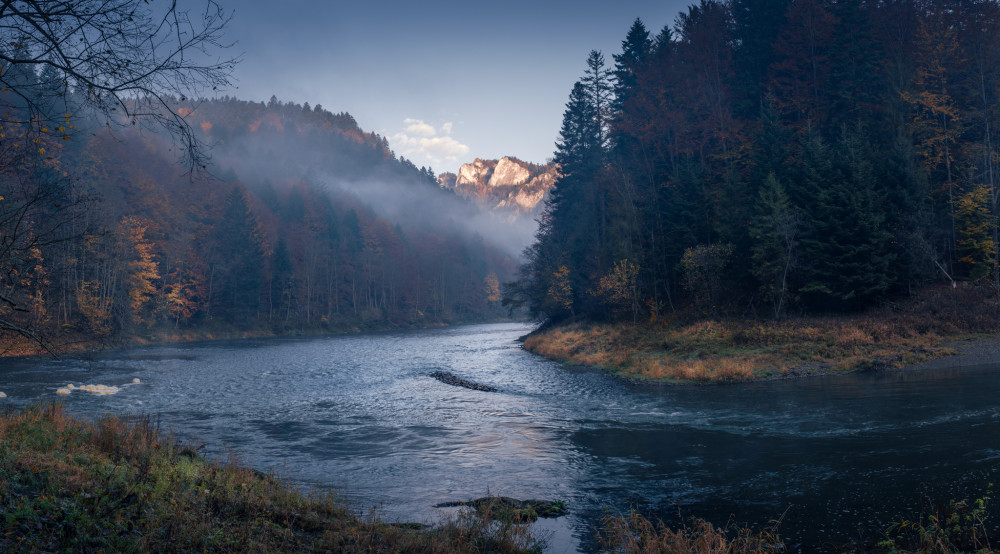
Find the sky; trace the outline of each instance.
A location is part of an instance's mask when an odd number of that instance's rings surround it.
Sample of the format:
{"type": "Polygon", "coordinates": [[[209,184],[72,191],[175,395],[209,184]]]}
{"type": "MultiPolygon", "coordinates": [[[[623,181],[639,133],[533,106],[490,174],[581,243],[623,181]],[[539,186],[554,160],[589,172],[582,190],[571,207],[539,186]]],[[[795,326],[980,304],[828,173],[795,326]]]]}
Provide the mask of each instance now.
{"type": "Polygon", "coordinates": [[[438,173],[457,171],[460,165],[478,158],[489,159],[511,156],[541,164],[552,157],[566,103],[573,84],[582,77],[590,49],[601,50],[609,67],[635,17],[640,17],[654,36],[692,2],[688,0],[546,1],[511,0],[501,3],[460,1],[298,0],[219,0],[223,7],[234,12],[226,34],[243,60],[235,70],[234,88],[224,92],[244,100],[267,101],[273,95],[283,102],[319,104],[328,111],[351,113],[363,129],[386,137],[394,152],[438,173]]]}

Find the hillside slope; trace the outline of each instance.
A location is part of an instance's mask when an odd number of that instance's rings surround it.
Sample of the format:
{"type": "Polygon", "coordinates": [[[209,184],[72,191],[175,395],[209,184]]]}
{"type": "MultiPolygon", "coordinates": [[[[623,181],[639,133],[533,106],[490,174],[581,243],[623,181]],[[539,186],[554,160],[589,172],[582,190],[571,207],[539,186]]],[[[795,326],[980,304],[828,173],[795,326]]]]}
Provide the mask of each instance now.
{"type": "Polygon", "coordinates": [[[31,229],[0,229],[17,243],[1,261],[0,288],[11,302],[0,307],[0,318],[18,329],[53,338],[57,334],[102,341],[158,334],[226,334],[419,326],[497,318],[501,313],[497,285],[513,273],[512,249],[482,237],[503,237],[503,231],[486,227],[494,219],[464,199],[437,186],[430,172],[392,154],[384,137],[363,131],[351,116],[295,104],[245,102],[230,98],[183,105],[180,110],[213,148],[209,175],[188,175],[177,163],[171,145],[156,135],[137,131],[114,134],[96,128],[87,140],[52,141],[44,155],[8,148],[0,188],[0,223],[20,214],[31,229]],[[39,202],[39,191],[59,191],[58,195],[39,202]]]}

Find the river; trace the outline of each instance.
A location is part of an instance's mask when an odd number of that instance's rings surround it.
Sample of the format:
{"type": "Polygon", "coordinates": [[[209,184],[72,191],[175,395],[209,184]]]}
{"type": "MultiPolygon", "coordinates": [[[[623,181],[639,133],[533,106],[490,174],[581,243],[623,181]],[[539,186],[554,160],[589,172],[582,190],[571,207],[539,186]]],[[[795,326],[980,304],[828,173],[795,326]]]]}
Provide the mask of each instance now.
{"type": "Polygon", "coordinates": [[[320,485],[338,489],[360,513],[373,509],[385,519],[431,522],[443,514],[434,504],[494,494],[523,498],[561,499],[569,503],[570,515],[538,524],[554,551],[590,550],[602,515],[632,508],[674,521],[679,517],[700,516],[722,525],[729,520],[759,526],[783,515],[781,533],[793,550],[835,549],[853,542],[871,545],[891,522],[917,517],[924,496],[940,501],[982,496],[1000,468],[1000,365],[826,377],[732,385],[674,387],[631,384],[597,371],[566,367],[523,351],[516,339],[531,329],[523,324],[488,324],[441,329],[319,338],[228,341],[152,347],[72,358],[0,360],[0,403],[18,406],[58,400],[74,414],[91,417],[104,413],[151,413],[183,440],[206,445],[202,452],[219,459],[233,454],[256,469],[271,470],[303,486],[320,485]],[[429,376],[439,370],[499,389],[487,393],[448,385],[429,376]],[[118,394],[99,396],[81,391],[58,397],[55,390],[68,384],[120,386],[118,394]]]}

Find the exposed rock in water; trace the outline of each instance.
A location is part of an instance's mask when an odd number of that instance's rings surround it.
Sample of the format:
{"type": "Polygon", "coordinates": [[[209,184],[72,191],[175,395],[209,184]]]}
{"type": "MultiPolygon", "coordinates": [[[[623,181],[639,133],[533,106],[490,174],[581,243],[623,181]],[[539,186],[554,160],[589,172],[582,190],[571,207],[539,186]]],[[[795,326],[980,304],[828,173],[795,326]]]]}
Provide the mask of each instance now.
{"type": "Polygon", "coordinates": [[[498,390],[493,387],[472,382],[461,378],[451,373],[443,371],[434,371],[430,376],[446,384],[452,385],[485,392],[495,392],[498,390]]]}
{"type": "Polygon", "coordinates": [[[532,522],[540,518],[555,518],[565,515],[568,510],[565,502],[561,501],[529,500],[520,500],[508,497],[484,497],[469,501],[447,502],[436,505],[437,508],[452,507],[470,507],[474,509],[481,515],[487,516],[491,519],[512,520],[523,522],[532,522]]]}

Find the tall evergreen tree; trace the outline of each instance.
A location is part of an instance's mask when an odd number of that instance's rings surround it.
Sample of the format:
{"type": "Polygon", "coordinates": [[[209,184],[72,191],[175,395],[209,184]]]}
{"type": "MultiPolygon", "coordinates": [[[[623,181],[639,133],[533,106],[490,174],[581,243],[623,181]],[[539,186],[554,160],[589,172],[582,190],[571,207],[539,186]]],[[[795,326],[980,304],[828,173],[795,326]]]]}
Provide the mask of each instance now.
{"type": "Polygon", "coordinates": [[[830,109],[827,136],[834,137],[842,133],[844,127],[852,128],[863,122],[868,134],[880,134],[879,141],[887,140],[891,135],[885,127],[884,112],[878,108],[887,89],[884,72],[880,71],[886,61],[883,45],[876,39],[870,11],[872,6],[862,0],[841,0],[833,4],[833,13],[836,18],[831,55],[831,78],[828,92],[830,109]]]}
{"type": "Polygon", "coordinates": [[[780,29],[785,24],[788,7],[790,0],[731,0],[730,8],[734,22],[733,26],[734,58],[738,69],[734,86],[737,95],[734,108],[737,113],[745,117],[753,117],[759,110],[763,97],[766,93],[767,77],[770,66],[775,62],[774,45],[780,29]]]}
{"type": "Polygon", "coordinates": [[[537,235],[537,242],[525,252],[526,261],[521,270],[519,281],[505,286],[504,304],[512,307],[527,306],[531,313],[558,319],[570,316],[590,301],[586,293],[590,289],[588,280],[594,273],[594,250],[600,241],[599,213],[595,178],[601,167],[604,157],[598,105],[594,102],[593,89],[578,81],[574,86],[565,110],[554,160],[560,167],[561,176],[546,205],[537,235]]]}
{"type": "Polygon", "coordinates": [[[754,207],[755,216],[749,231],[752,241],[751,272],[759,282],[763,300],[771,303],[774,317],[780,319],[788,305],[791,295],[791,283],[794,278],[793,272],[797,263],[798,237],[801,225],[801,219],[797,211],[792,205],[779,180],[772,173],[767,176],[754,207]]]}
{"type": "MultiPolygon", "coordinates": [[[[648,169],[648,158],[644,155],[640,137],[641,133],[640,128],[648,123],[637,119],[648,113],[650,105],[647,91],[642,90],[640,80],[647,71],[647,65],[652,52],[653,45],[648,32],[641,20],[637,18],[634,22],[622,44],[622,53],[614,55],[615,67],[612,73],[614,80],[614,96],[612,106],[611,141],[614,163],[624,171],[628,169],[648,169]]],[[[639,182],[647,182],[646,178],[639,182]]]]}
{"type": "Polygon", "coordinates": [[[271,256],[270,271],[271,278],[269,300],[269,319],[273,325],[287,325],[292,316],[292,309],[295,296],[295,286],[294,267],[285,239],[280,237],[271,256]]]}
{"type": "Polygon", "coordinates": [[[653,44],[648,31],[642,21],[637,18],[633,23],[622,43],[622,53],[614,55],[615,67],[612,72],[614,80],[612,109],[615,114],[621,113],[629,102],[637,93],[639,76],[652,52],[653,44]]]}
{"type": "Polygon", "coordinates": [[[613,89],[611,81],[611,70],[605,67],[605,60],[603,54],[597,50],[590,50],[587,61],[587,68],[583,77],[580,82],[584,86],[592,108],[596,123],[596,127],[598,134],[598,143],[601,148],[605,148],[609,132],[613,95],[613,89]]]}
{"type": "Polygon", "coordinates": [[[893,283],[891,267],[894,259],[889,247],[891,237],[885,227],[884,195],[878,190],[868,145],[856,136],[847,136],[833,148],[828,147],[822,138],[813,134],[804,147],[801,181],[804,185],[798,191],[798,204],[806,213],[807,231],[802,240],[802,278],[798,290],[814,308],[840,310],[859,308],[887,292],[893,283]]]}
{"type": "Polygon", "coordinates": [[[251,327],[255,322],[260,306],[260,297],[264,281],[262,272],[266,266],[262,239],[258,222],[242,189],[236,185],[228,195],[222,220],[216,225],[214,235],[214,248],[213,287],[217,292],[213,291],[212,314],[221,316],[225,321],[241,327],[251,327]]]}

